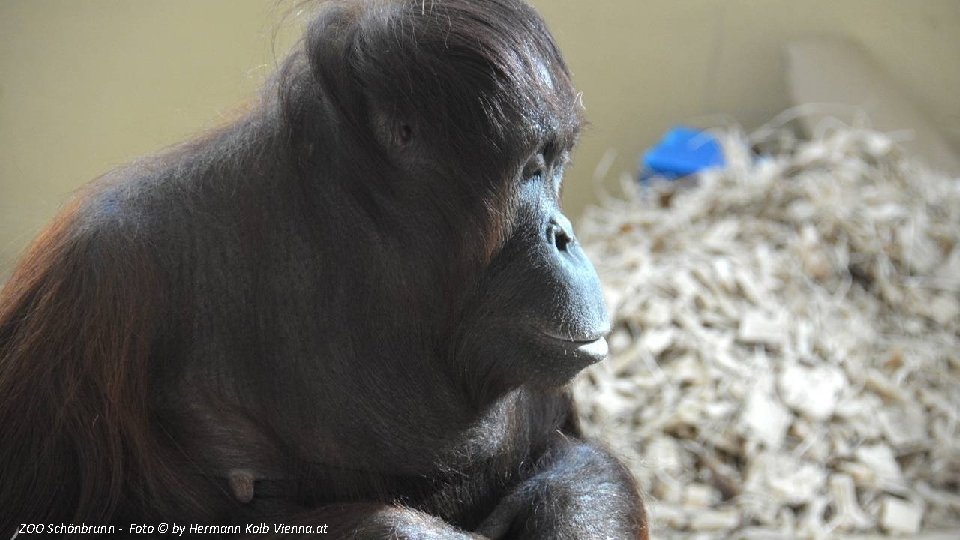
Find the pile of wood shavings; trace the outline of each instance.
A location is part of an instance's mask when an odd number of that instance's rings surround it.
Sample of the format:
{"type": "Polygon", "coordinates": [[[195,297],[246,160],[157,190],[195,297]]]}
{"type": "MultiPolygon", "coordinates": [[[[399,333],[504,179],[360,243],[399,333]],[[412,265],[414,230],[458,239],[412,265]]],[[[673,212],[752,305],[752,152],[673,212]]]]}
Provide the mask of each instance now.
{"type": "Polygon", "coordinates": [[[624,181],[627,196],[588,210],[578,236],[601,274],[615,326],[610,338],[611,357],[583,373],[573,384],[587,434],[607,442],[630,465],[647,497],[655,537],[678,531],[684,536],[748,538],[826,538],[844,531],[910,535],[920,530],[960,528],[960,181],[930,172],[908,157],[884,134],[844,126],[809,142],[779,136],[776,155],[755,159],[748,138],[734,131],[719,133],[729,166],[705,173],[687,187],[666,183],[643,186],[624,181]]]}

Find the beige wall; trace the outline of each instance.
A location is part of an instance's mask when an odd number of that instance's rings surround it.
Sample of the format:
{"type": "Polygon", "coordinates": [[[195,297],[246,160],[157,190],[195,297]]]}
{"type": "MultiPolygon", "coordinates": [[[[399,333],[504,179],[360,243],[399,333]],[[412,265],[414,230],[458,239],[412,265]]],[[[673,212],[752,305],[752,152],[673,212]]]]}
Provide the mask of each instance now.
{"type": "MultiPolygon", "coordinates": [[[[295,35],[296,21],[280,22],[293,1],[255,0],[0,0],[0,275],[75,187],[117,164],[172,143],[220,121],[252,94],[295,35]]],[[[612,172],[632,171],[637,155],[668,126],[681,121],[714,124],[723,117],[735,119],[749,127],[758,125],[788,105],[781,69],[781,43],[794,37],[822,34],[843,34],[862,44],[937,121],[955,146],[960,149],[960,19],[959,0],[534,0],[560,41],[582,92],[592,126],[585,136],[566,187],[566,205],[576,215],[592,197],[591,172],[607,148],[619,153],[612,172]]]]}

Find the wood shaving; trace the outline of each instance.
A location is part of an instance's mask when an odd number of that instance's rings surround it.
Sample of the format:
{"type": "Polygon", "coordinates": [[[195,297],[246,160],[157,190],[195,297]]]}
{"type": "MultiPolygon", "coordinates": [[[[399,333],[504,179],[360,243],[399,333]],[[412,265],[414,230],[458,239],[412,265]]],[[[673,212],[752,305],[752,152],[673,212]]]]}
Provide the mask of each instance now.
{"type": "Polygon", "coordinates": [[[585,431],[622,455],[647,495],[655,535],[706,538],[824,538],[859,532],[880,536],[940,530],[956,537],[960,523],[960,180],[930,171],[905,154],[891,137],[864,129],[836,125],[811,141],[799,141],[784,129],[767,129],[751,138],[733,129],[715,132],[725,147],[727,166],[702,173],[693,181],[642,185],[624,178],[625,198],[607,198],[601,207],[589,209],[579,229],[581,242],[599,270],[614,321],[610,359],[585,371],[573,384],[585,431]],[[776,149],[759,159],[750,151],[758,147],[776,149]]]}

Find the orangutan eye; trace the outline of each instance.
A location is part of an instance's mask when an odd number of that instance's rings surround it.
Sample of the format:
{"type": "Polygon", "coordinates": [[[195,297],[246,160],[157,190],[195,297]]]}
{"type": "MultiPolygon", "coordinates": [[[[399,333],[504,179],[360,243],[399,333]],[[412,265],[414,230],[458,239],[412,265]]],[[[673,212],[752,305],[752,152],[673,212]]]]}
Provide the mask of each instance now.
{"type": "Polygon", "coordinates": [[[530,159],[524,169],[523,176],[523,181],[538,181],[544,179],[546,166],[545,159],[543,154],[538,153],[530,159]]]}

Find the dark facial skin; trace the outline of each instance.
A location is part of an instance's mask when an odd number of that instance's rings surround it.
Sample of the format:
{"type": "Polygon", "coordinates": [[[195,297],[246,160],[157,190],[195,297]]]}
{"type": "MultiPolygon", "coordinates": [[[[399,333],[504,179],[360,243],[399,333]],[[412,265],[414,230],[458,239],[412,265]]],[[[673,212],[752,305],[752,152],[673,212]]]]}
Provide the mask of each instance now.
{"type": "Polygon", "coordinates": [[[356,1],[323,2],[300,45],[266,87],[257,108],[238,121],[167,152],[112,172],[85,189],[38,239],[0,294],[0,466],[0,535],[12,536],[20,523],[128,523],[170,521],[207,524],[323,524],[334,538],[647,538],[643,505],[627,469],[603,449],[582,439],[565,384],[581,369],[604,358],[609,321],[597,276],[559,205],[563,172],[581,128],[581,109],[566,67],[541,18],[519,0],[356,1]]]}
{"type": "Polygon", "coordinates": [[[607,355],[605,335],[609,329],[609,319],[604,305],[599,280],[577,241],[571,223],[559,209],[559,192],[563,171],[562,157],[558,156],[547,163],[542,153],[536,153],[523,169],[516,190],[515,218],[509,236],[480,279],[480,291],[476,299],[478,311],[483,314],[475,321],[468,319],[465,349],[473,351],[482,358],[499,359],[523,358],[524,362],[506,361],[496,365],[497,392],[514,385],[530,384],[545,388],[562,387],[576,372],[607,355]]]}

